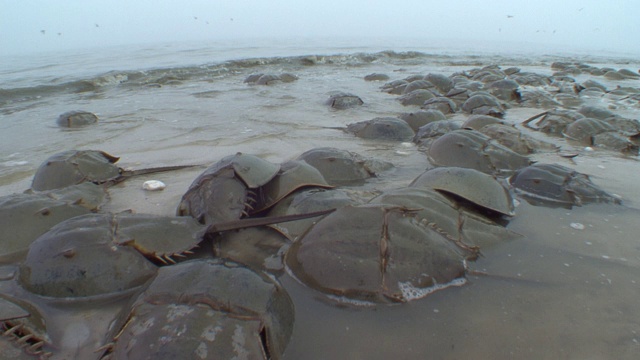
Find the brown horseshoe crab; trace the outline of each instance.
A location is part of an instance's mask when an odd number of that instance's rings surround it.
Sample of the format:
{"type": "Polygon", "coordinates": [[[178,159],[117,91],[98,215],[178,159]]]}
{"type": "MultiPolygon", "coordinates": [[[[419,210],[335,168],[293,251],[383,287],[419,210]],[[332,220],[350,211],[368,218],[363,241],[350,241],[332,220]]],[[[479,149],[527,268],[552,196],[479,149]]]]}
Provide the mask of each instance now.
{"type": "Polygon", "coordinates": [[[248,216],[257,200],[254,190],[267,183],[276,176],[281,167],[252,155],[237,153],[237,154],[225,157],[207,169],[195,179],[183,196],[177,210],[177,216],[192,216],[203,224],[208,224],[239,219],[244,216],[248,216]]]}
{"type": "Polygon", "coordinates": [[[475,130],[454,130],[443,135],[431,143],[428,149],[427,154],[430,162],[436,166],[443,166],[462,167],[474,169],[490,174],[509,173],[529,165],[530,161],[527,157],[519,154],[504,146],[487,136],[475,130]]]}
{"type": "Polygon", "coordinates": [[[594,184],[587,175],[575,171],[569,168],[556,164],[535,164],[516,171],[509,179],[509,182],[517,194],[533,205],[541,205],[555,207],[564,207],[569,208],[589,203],[600,202],[621,204],[621,199],[607,193],[594,184]]]}
{"type": "Polygon", "coordinates": [[[160,269],[156,278],[134,303],[127,322],[115,338],[114,343],[107,351],[107,356],[117,359],[137,359],[182,358],[185,354],[204,359],[230,359],[234,358],[255,359],[280,359],[287,345],[293,329],[294,315],[293,303],[283,288],[273,279],[236,264],[213,259],[199,259],[160,269]]]}
{"type": "MultiPolygon", "coordinates": [[[[56,192],[58,199],[50,193],[16,194],[10,195],[0,198],[0,245],[0,263],[9,262],[15,263],[23,259],[31,243],[55,225],[65,220],[81,215],[90,213],[95,202],[89,201],[90,207],[83,206],[84,199],[81,191],[75,196],[56,192]]],[[[91,184],[79,185],[86,189],[88,185],[98,188],[98,186],[91,184]]],[[[104,197],[104,189],[98,189],[101,193],[104,197]]]]}
{"type": "Polygon", "coordinates": [[[358,154],[349,151],[332,148],[317,148],[307,151],[299,156],[296,160],[301,160],[316,168],[330,185],[338,186],[347,185],[358,185],[364,183],[366,179],[375,177],[377,172],[388,169],[393,166],[391,164],[370,159],[366,159],[358,154]]]}
{"type": "Polygon", "coordinates": [[[356,95],[348,93],[342,92],[336,92],[331,94],[329,98],[325,103],[334,109],[341,110],[355,107],[363,105],[364,103],[362,99],[356,95]]]}
{"type": "Polygon", "coordinates": [[[432,169],[426,171],[415,179],[409,186],[413,187],[433,189],[445,194],[453,196],[458,199],[461,198],[472,203],[481,208],[500,214],[510,216],[514,216],[514,209],[513,200],[507,189],[503,186],[492,176],[474,169],[455,167],[441,167],[432,169]]]}
{"type": "Polygon", "coordinates": [[[398,118],[390,117],[380,117],[374,119],[351,124],[348,125],[346,131],[353,134],[358,137],[368,139],[398,141],[408,141],[412,139],[415,134],[413,130],[406,121],[398,118]]]}
{"type": "Polygon", "coordinates": [[[108,185],[120,182],[132,176],[165,171],[176,170],[192,166],[174,166],[134,170],[125,170],[115,165],[119,158],[102,151],[90,150],[69,150],[54,155],[48,158],[37,170],[33,179],[31,189],[38,191],[57,189],[86,182],[92,182],[96,184],[106,184],[108,185]]]}
{"type": "MultiPolygon", "coordinates": [[[[206,234],[248,227],[272,224],[281,220],[299,220],[309,215],[296,215],[277,218],[256,218],[217,223],[205,227],[190,217],[171,217],[142,214],[119,213],[121,214],[91,214],[79,216],[59,223],[32,243],[25,261],[20,265],[20,285],[31,293],[52,297],[84,297],[125,290],[141,285],[155,274],[156,266],[151,262],[168,264],[175,263],[174,258],[187,256],[201,242],[206,234]]],[[[324,215],[332,210],[316,212],[314,216],[324,215]]]]}
{"type": "Polygon", "coordinates": [[[416,210],[416,218],[422,223],[432,228],[450,240],[456,242],[459,246],[468,248],[474,251],[478,248],[489,246],[514,238],[515,234],[506,229],[502,224],[495,221],[486,216],[486,211],[478,211],[478,207],[465,206],[450,197],[436,190],[424,187],[405,187],[384,192],[371,200],[369,204],[381,204],[389,206],[399,206],[416,210]]]}
{"type": "Polygon", "coordinates": [[[464,285],[466,268],[465,259],[475,256],[474,252],[460,247],[433,229],[420,223],[415,217],[415,210],[394,206],[368,205],[342,207],[318,222],[299,240],[293,243],[285,258],[287,269],[299,281],[339,301],[363,305],[374,303],[404,302],[423,297],[434,291],[453,285],[464,285]]]}

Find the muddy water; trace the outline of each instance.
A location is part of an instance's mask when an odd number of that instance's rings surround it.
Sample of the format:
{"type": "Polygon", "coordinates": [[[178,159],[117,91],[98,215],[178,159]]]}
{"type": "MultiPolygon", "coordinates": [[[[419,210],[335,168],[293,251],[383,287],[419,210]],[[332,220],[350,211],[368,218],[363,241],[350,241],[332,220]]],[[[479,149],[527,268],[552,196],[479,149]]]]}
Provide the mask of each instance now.
{"type": "MultiPolygon", "coordinates": [[[[362,140],[334,128],[355,122],[417,110],[399,105],[393,96],[379,91],[380,83],[363,81],[363,76],[376,71],[390,75],[392,80],[431,72],[449,74],[491,64],[550,75],[552,57],[465,56],[374,54],[319,56],[304,58],[273,58],[188,67],[115,72],[85,79],[93,89],[79,91],[75,82],[47,80],[54,87],[7,92],[1,108],[0,196],[27,189],[37,166],[53,153],[69,149],[99,149],[121,157],[120,165],[127,169],[192,163],[203,167],[130,179],[110,189],[111,199],[103,211],[132,211],[171,215],[189,184],[207,165],[238,151],[255,154],[273,162],[283,162],[317,146],[333,146],[394,163],[394,167],[358,190],[368,193],[405,186],[428,166],[427,157],[411,144],[362,140]],[[69,131],[57,128],[54,121],[60,113],[81,108],[99,114],[98,125],[69,131]],[[293,72],[300,80],[273,86],[250,86],[242,82],[246,76],[256,72],[271,73],[293,72]],[[322,103],[335,90],[351,92],[363,98],[364,107],[335,112],[322,103]],[[140,188],[143,181],[155,178],[168,184],[163,192],[145,192],[140,188]]],[[[536,137],[556,143],[564,150],[581,154],[570,161],[554,153],[534,155],[534,160],[561,164],[591,175],[593,182],[622,198],[624,206],[590,205],[573,209],[536,207],[521,201],[508,227],[522,236],[482,250],[482,257],[471,265],[467,285],[449,288],[408,304],[359,309],[336,304],[285,275],[280,278],[296,305],[296,321],[293,336],[285,354],[285,359],[492,358],[570,359],[635,358],[640,354],[640,314],[637,303],[640,293],[640,243],[639,239],[640,191],[638,159],[602,150],[588,151],[560,139],[532,133],[536,137]]],[[[638,119],[640,112],[637,102],[588,99],[589,104],[609,106],[621,115],[638,119]]],[[[506,120],[516,125],[542,109],[515,108],[508,110],[506,120]]],[[[636,69],[639,64],[617,59],[591,59],[590,65],[636,69]]],[[[609,86],[640,86],[638,81],[607,81],[593,78],[609,86]]],[[[464,120],[465,115],[455,115],[452,120],[464,120]]],[[[579,82],[591,78],[580,74],[579,82]]]]}

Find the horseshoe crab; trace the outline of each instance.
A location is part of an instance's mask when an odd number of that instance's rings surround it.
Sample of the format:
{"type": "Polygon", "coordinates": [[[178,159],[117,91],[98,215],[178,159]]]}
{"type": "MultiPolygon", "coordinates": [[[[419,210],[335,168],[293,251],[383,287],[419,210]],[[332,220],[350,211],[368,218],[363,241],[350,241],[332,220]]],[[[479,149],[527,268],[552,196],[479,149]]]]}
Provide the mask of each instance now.
{"type": "Polygon", "coordinates": [[[297,160],[292,160],[282,164],[280,170],[276,176],[259,189],[257,202],[255,206],[255,212],[259,213],[273,206],[285,197],[295,191],[303,187],[332,188],[317,169],[303,161],[297,160]]]}
{"type": "Polygon", "coordinates": [[[403,120],[391,117],[379,117],[371,120],[350,124],[347,127],[347,131],[361,138],[381,140],[402,141],[407,141],[412,139],[415,134],[411,127],[403,120]]]}
{"type": "Polygon", "coordinates": [[[522,122],[522,125],[532,130],[539,131],[549,134],[561,136],[567,125],[577,120],[584,118],[584,115],[572,110],[556,109],[538,114],[522,122]],[[530,123],[537,119],[539,119],[533,127],[530,123]]]}
{"type": "Polygon", "coordinates": [[[501,79],[488,84],[487,88],[490,93],[498,99],[506,102],[514,101],[518,102],[522,98],[518,90],[519,88],[519,84],[513,80],[507,79],[501,79]]]}
{"type": "Polygon", "coordinates": [[[334,148],[314,148],[300,155],[297,159],[304,161],[318,170],[329,184],[335,186],[363,184],[366,179],[376,176],[376,172],[385,170],[393,166],[391,164],[363,158],[363,157],[355,153],[334,148]]]}
{"type": "Polygon", "coordinates": [[[340,110],[360,106],[364,104],[361,98],[356,95],[348,93],[340,92],[332,93],[329,98],[326,102],[331,108],[340,110]]]}
{"type": "Polygon", "coordinates": [[[479,131],[495,140],[500,144],[516,152],[517,153],[525,156],[542,150],[554,151],[558,149],[558,147],[550,143],[543,142],[524,134],[513,126],[497,123],[484,126],[479,131]]]}
{"type": "MultiPolygon", "coordinates": [[[[356,203],[355,199],[342,189],[323,189],[302,189],[291,194],[274,206],[269,213],[269,216],[282,216],[320,211],[335,208],[339,208],[346,205],[352,205],[356,203]]],[[[315,223],[319,219],[306,219],[270,225],[289,238],[290,240],[295,241],[315,223]]]]}
{"type": "Polygon", "coordinates": [[[392,302],[405,302],[426,296],[434,291],[454,285],[465,284],[465,259],[475,256],[474,252],[460,247],[433,229],[420,223],[415,217],[415,211],[396,206],[372,205],[342,207],[318,222],[299,240],[293,243],[285,257],[286,269],[302,283],[328,295],[335,300],[361,305],[392,302]]]}
{"type": "MultiPolygon", "coordinates": [[[[219,232],[247,227],[271,224],[280,221],[275,218],[260,218],[218,223],[207,226],[203,226],[191,217],[171,217],[143,214],[120,213],[122,214],[91,214],[75,217],[60,223],[34,241],[31,245],[25,261],[20,266],[19,282],[24,289],[34,294],[50,297],[84,297],[128,290],[142,285],[155,275],[157,268],[152,262],[163,264],[175,263],[174,257],[184,257],[201,242],[205,235],[219,232]]],[[[306,218],[308,215],[295,215],[280,218],[295,220],[306,218]]],[[[323,215],[331,211],[321,211],[313,216],[323,215]]]]}
{"type": "Polygon", "coordinates": [[[541,205],[555,207],[564,207],[569,208],[595,202],[612,203],[621,204],[620,199],[607,193],[591,182],[588,176],[557,164],[535,164],[516,171],[509,179],[509,182],[516,192],[519,195],[533,205],[541,205]]]}
{"type": "Polygon", "coordinates": [[[212,239],[213,247],[213,253],[215,257],[226,259],[240,263],[258,271],[264,271],[272,273],[283,271],[283,256],[290,242],[287,237],[273,227],[262,226],[264,227],[253,227],[226,232],[219,234],[212,239]]]}
{"type": "Polygon", "coordinates": [[[118,359],[151,359],[180,358],[188,354],[204,359],[230,359],[234,358],[255,359],[281,359],[293,330],[294,310],[292,302],[286,292],[275,280],[233,263],[210,259],[188,261],[160,269],[156,278],[134,303],[127,322],[115,339],[113,346],[108,349],[108,356],[118,359]]]}
{"type": "Polygon", "coordinates": [[[563,133],[565,137],[578,142],[583,145],[590,146],[595,146],[623,152],[637,154],[639,149],[639,145],[631,141],[629,137],[625,136],[612,126],[603,121],[590,118],[582,118],[568,125],[563,133]]]}
{"type": "Polygon", "coordinates": [[[403,120],[409,124],[413,131],[417,132],[420,127],[432,122],[442,120],[446,120],[446,116],[438,110],[432,109],[427,110],[420,110],[415,112],[409,113],[404,113],[398,116],[403,120]]]}
{"type": "Polygon", "coordinates": [[[461,128],[459,123],[451,121],[445,120],[441,120],[439,121],[435,121],[420,127],[413,139],[413,142],[422,147],[428,147],[434,140],[447,133],[461,128]]]}
{"type": "Polygon", "coordinates": [[[6,359],[34,359],[34,357],[41,359],[45,359],[52,355],[45,346],[52,342],[46,331],[46,324],[43,317],[38,309],[24,301],[19,299],[11,298],[7,299],[0,297],[0,335],[0,341],[5,341],[9,343],[0,345],[0,354],[6,359]]]}
{"type": "Polygon", "coordinates": [[[453,87],[453,83],[451,79],[443,74],[430,73],[425,76],[425,80],[426,80],[433,84],[438,90],[442,94],[447,94],[453,87]]]}
{"type": "Polygon", "coordinates": [[[73,128],[80,127],[96,123],[98,121],[98,117],[94,114],[90,112],[84,111],[70,111],[64,113],[59,116],[57,120],[57,124],[62,127],[73,128]]]}
{"type": "Polygon", "coordinates": [[[391,94],[395,95],[399,95],[403,94],[404,90],[409,82],[405,80],[395,80],[384,84],[381,88],[382,91],[391,94]]]}
{"type": "Polygon", "coordinates": [[[244,81],[246,83],[258,85],[271,85],[280,82],[286,82],[284,83],[292,82],[298,79],[298,77],[294,75],[286,73],[280,75],[270,74],[264,74],[261,73],[257,74],[253,74],[248,76],[244,81]]]}
{"type": "Polygon", "coordinates": [[[92,182],[96,184],[104,184],[111,185],[122,181],[132,176],[165,171],[178,170],[189,166],[174,166],[134,170],[131,171],[120,168],[115,165],[119,158],[102,151],[90,150],[69,150],[54,155],[48,158],[37,170],[33,179],[31,189],[38,191],[57,189],[86,182],[92,182]]]}
{"type": "Polygon", "coordinates": [[[390,206],[399,206],[409,209],[416,209],[416,218],[422,223],[432,228],[450,240],[455,242],[462,247],[467,247],[472,250],[499,243],[514,237],[515,235],[503,226],[483,215],[474,209],[464,206],[436,190],[425,187],[406,187],[387,191],[369,201],[370,204],[380,204],[390,206]]]}
{"type": "Polygon", "coordinates": [[[473,114],[487,115],[494,116],[500,118],[504,117],[504,109],[497,99],[491,95],[485,94],[476,94],[467,99],[462,106],[462,110],[468,113],[473,114]]]}
{"type": "Polygon", "coordinates": [[[435,97],[435,95],[430,91],[426,89],[416,89],[410,92],[405,93],[397,99],[402,105],[407,106],[413,105],[417,106],[421,106],[424,102],[435,97]]]}
{"type": "Polygon", "coordinates": [[[435,97],[427,100],[422,104],[421,108],[427,110],[431,109],[440,111],[444,114],[452,114],[456,112],[458,107],[456,103],[452,100],[446,97],[435,97]]]}
{"type": "Polygon", "coordinates": [[[480,131],[479,130],[485,126],[492,124],[505,124],[505,122],[495,117],[487,115],[470,115],[467,119],[462,125],[461,127],[480,131]]]}
{"type": "Polygon", "coordinates": [[[379,73],[373,73],[366,75],[364,78],[365,81],[385,81],[389,80],[389,76],[385,74],[379,73]]]}
{"type": "Polygon", "coordinates": [[[203,224],[209,224],[238,219],[249,214],[257,200],[256,195],[252,190],[264,185],[274,178],[280,170],[280,166],[276,165],[252,155],[238,153],[226,157],[211,166],[194,180],[187,191],[183,196],[177,210],[177,216],[192,216],[203,224]]]}
{"type": "Polygon", "coordinates": [[[43,194],[14,194],[0,198],[0,241],[0,263],[21,261],[26,254],[31,243],[55,225],[65,220],[81,215],[88,214],[90,210],[82,206],[78,205],[76,201],[68,201],[55,199],[43,194]]]}
{"type": "Polygon", "coordinates": [[[431,143],[427,151],[428,158],[431,163],[436,166],[449,166],[469,168],[474,169],[490,174],[498,174],[513,171],[527,166],[531,163],[528,158],[515,152],[508,148],[501,145],[494,140],[483,134],[474,130],[454,130],[443,135],[431,143]]]}
{"type": "Polygon", "coordinates": [[[514,216],[514,211],[513,200],[507,189],[502,186],[494,177],[474,169],[455,167],[441,167],[428,170],[416,178],[409,186],[414,187],[429,188],[444,193],[457,199],[461,198],[483,209],[496,213],[509,216],[514,216]]]}

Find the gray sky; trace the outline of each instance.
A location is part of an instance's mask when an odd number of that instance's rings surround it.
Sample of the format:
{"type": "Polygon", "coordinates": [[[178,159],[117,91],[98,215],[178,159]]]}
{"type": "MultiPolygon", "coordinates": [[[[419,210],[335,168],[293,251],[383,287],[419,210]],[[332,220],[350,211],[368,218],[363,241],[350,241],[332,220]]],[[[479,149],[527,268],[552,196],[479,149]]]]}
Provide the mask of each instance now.
{"type": "Polygon", "coordinates": [[[321,37],[398,37],[495,42],[497,49],[518,42],[546,44],[553,48],[567,47],[582,50],[617,52],[640,55],[640,0],[538,0],[534,1],[504,0],[473,1],[469,0],[322,0],[316,1],[294,0],[186,0],[182,1],[148,0],[0,0],[0,53],[10,54],[141,43],[242,39],[260,37],[278,38],[321,37]]]}

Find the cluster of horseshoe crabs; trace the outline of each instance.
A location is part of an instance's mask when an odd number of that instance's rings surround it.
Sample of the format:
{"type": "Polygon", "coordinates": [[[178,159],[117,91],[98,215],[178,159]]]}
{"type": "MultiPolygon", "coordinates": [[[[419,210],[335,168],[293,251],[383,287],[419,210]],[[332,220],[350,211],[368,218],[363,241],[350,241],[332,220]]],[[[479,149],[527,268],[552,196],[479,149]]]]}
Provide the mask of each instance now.
{"type": "MultiPolygon", "coordinates": [[[[180,169],[184,166],[128,171],[114,165],[118,158],[100,151],[68,151],[53,155],[38,168],[29,191],[0,198],[1,251],[0,256],[0,350],[17,358],[46,357],[110,359],[173,358],[191,354],[196,358],[281,358],[294,328],[293,303],[276,278],[286,272],[300,283],[336,301],[359,306],[413,301],[443,288],[465,285],[469,262],[479,257],[481,249],[518,237],[505,227],[516,213],[514,196],[535,205],[572,207],[594,202],[620,203],[620,199],[598,188],[587,176],[562,165],[534,163],[529,157],[536,152],[558,152],[557,147],[526,134],[504,118],[509,109],[516,106],[534,106],[550,109],[522,124],[553,136],[562,136],[578,144],[637,154],[638,121],[619,117],[608,110],[584,105],[583,100],[598,93],[633,97],[632,90],[608,91],[595,81],[577,84],[566,74],[597,70],[570,64],[553,64],[562,73],[546,76],[492,66],[446,76],[439,74],[416,75],[386,83],[381,90],[398,96],[401,105],[421,107],[415,112],[350,124],[344,130],[366,141],[413,141],[426,156],[426,171],[404,186],[381,190],[371,187],[370,179],[383,175],[394,165],[335,148],[315,148],[279,165],[241,152],[221,159],[196,178],[181,199],[174,216],[101,212],[101,207],[108,199],[109,186],[139,174],[180,169]]],[[[349,93],[333,92],[325,104],[338,111],[363,105],[362,98],[349,93]]],[[[273,85],[298,79],[291,75],[254,74],[245,81],[253,85],[273,85]]],[[[626,71],[602,72],[609,79],[619,76],[635,78],[626,71]]],[[[372,74],[366,81],[388,81],[385,74],[372,74]]],[[[64,118],[74,119],[79,116],[72,112],[64,118]]]]}

